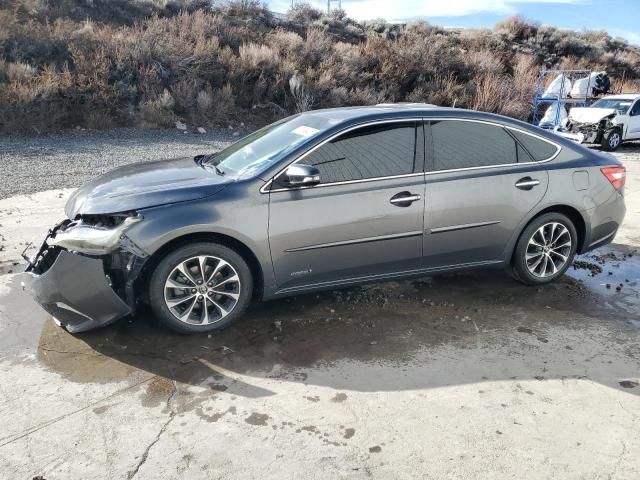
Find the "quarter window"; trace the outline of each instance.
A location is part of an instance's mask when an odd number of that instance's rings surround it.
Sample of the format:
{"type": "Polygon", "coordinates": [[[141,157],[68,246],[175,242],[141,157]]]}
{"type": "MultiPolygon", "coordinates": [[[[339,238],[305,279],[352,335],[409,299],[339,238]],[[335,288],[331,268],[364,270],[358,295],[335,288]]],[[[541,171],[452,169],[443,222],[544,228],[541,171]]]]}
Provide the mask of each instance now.
{"type": "Polygon", "coordinates": [[[348,132],[321,146],[302,159],[300,163],[315,166],[319,170],[322,183],[330,183],[409,174],[421,171],[422,164],[417,165],[416,158],[416,122],[396,122],[394,123],[373,125],[361,128],[348,132]]]}
{"type": "Polygon", "coordinates": [[[531,157],[520,147],[513,137],[502,127],[476,122],[452,120],[430,122],[433,142],[433,162],[435,171],[444,170],[497,165],[531,161],[531,157]]]}
{"type": "Polygon", "coordinates": [[[518,141],[531,155],[534,161],[540,161],[548,159],[554,155],[557,150],[556,146],[546,141],[530,135],[514,130],[509,130],[511,134],[515,136],[518,141]]]}

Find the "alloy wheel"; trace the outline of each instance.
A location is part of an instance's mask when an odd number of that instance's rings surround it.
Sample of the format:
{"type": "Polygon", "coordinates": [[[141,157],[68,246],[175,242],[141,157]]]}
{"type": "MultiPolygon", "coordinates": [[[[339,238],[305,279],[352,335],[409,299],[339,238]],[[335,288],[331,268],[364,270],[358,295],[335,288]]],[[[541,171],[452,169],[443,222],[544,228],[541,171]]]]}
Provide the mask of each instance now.
{"type": "Polygon", "coordinates": [[[559,271],[563,269],[568,261],[572,247],[572,239],[571,234],[565,225],[557,222],[551,222],[543,225],[536,230],[531,237],[527,245],[525,262],[530,273],[535,276],[541,278],[545,278],[554,275],[559,271]]]}
{"type": "Polygon", "coordinates": [[[617,148],[620,143],[620,134],[616,132],[615,132],[610,135],[609,140],[609,145],[611,149],[613,149],[617,148]]]}
{"type": "Polygon", "coordinates": [[[183,261],[173,268],[165,282],[164,291],[164,297],[167,308],[180,321],[188,324],[203,325],[217,323],[231,313],[237,304],[240,296],[241,284],[239,276],[234,267],[222,258],[211,256],[196,256],[183,261]]]}

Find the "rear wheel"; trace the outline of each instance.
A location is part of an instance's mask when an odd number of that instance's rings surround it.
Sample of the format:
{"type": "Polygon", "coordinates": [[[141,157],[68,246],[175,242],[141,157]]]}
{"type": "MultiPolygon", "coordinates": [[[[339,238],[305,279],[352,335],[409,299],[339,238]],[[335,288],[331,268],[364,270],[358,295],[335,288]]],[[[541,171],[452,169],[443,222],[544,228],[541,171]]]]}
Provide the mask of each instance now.
{"type": "Polygon", "coordinates": [[[622,142],[622,135],[620,129],[616,128],[603,134],[601,144],[602,148],[606,151],[614,151],[619,147],[622,142]]]}
{"type": "Polygon", "coordinates": [[[162,259],[151,276],[149,287],[149,298],[152,309],[162,323],[181,333],[207,333],[225,328],[245,312],[252,298],[253,280],[249,267],[241,256],[227,247],[214,243],[196,243],[178,248],[162,259]]]}
{"type": "Polygon", "coordinates": [[[512,262],[512,266],[515,273],[515,278],[521,282],[530,285],[537,285],[551,282],[562,276],[572,263],[577,249],[577,233],[574,225],[567,216],[557,213],[547,213],[533,220],[522,233],[518,241],[512,262]]]}

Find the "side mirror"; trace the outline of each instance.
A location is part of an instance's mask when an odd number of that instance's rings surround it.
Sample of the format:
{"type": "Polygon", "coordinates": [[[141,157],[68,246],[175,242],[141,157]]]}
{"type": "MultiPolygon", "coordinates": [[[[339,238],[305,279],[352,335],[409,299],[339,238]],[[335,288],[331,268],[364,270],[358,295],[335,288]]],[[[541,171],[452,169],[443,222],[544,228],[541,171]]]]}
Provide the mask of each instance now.
{"type": "Polygon", "coordinates": [[[316,167],[302,164],[293,164],[287,168],[284,175],[285,185],[294,187],[313,186],[320,183],[320,173],[316,167]]]}

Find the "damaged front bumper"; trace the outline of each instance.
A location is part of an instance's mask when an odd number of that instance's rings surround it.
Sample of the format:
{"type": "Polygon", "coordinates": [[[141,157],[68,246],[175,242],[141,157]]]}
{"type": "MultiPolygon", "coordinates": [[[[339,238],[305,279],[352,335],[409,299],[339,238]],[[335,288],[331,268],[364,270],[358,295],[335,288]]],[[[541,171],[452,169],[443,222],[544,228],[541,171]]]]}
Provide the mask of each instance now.
{"type": "Polygon", "coordinates": [[[597,144],[601,142],[604,135],[608,132],[616,128],[622,127],[616,120],[613,114],[594,122],[580,122],[575,120],[570,113],[568,127],[565,129],[555,128],[555,133],[563,137],[574,141],[578,143],[591,144],[597,144]]]}
{"type": "Polygon", "coordinates": [[[102,260],[60,250],[51,267],[45,272],[39,275],[32,272],[27,273],[26,287],[45,311],[52,315],[57,324],[74,333],[81,332],[109,324],[132,312],[132,308],[119,297],[110,286],[108,279],[104,272],[102,260]]]}
{"type": "Polygon", "coordinates": [[[133,284],[141,269],[143,259],[129,252],[115,250],[107,255],[88,254],[83,252],[71,251],[59,245],[69,221],[65,221],[50,230],[42,244],[33,257],[23,256],[27,262],[24,278],[24,286],[45,311],[52,315],[57,324],[72,333],[78,333],[107,325],[134,312],[135,296],[133,292],[133,284]],[[113,280],[117,281],[117,291],[113,280]]]}

